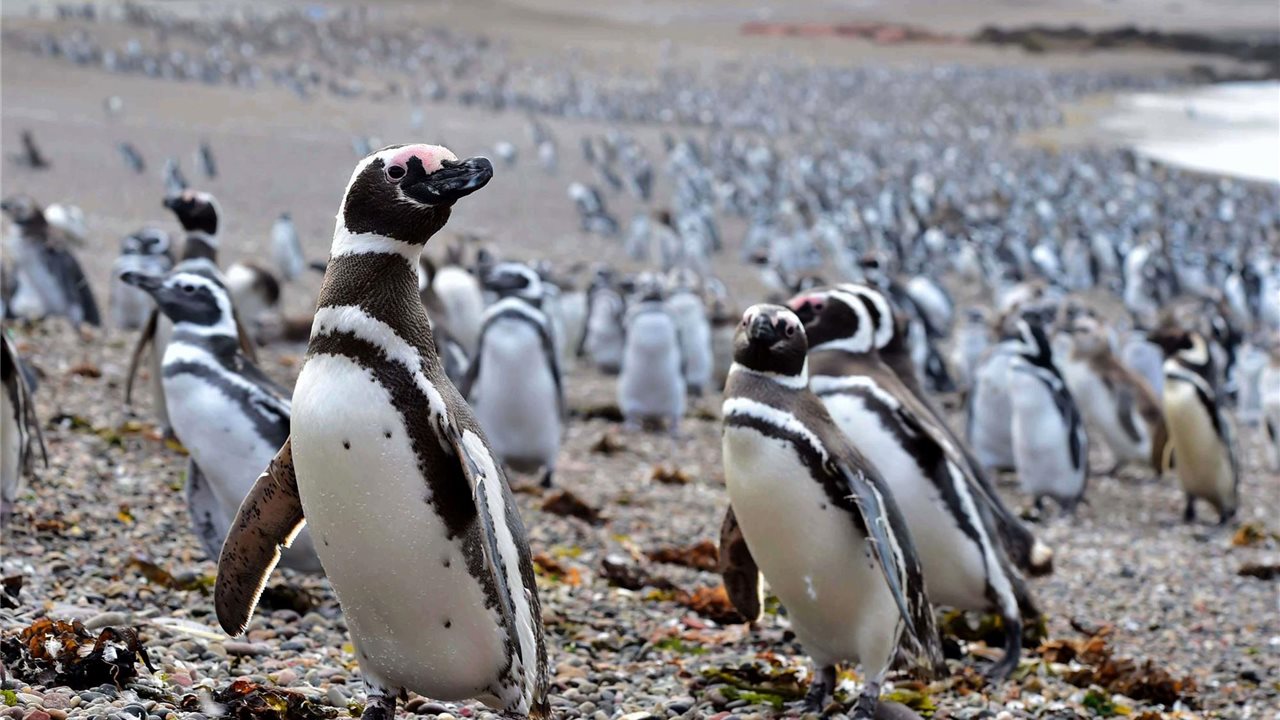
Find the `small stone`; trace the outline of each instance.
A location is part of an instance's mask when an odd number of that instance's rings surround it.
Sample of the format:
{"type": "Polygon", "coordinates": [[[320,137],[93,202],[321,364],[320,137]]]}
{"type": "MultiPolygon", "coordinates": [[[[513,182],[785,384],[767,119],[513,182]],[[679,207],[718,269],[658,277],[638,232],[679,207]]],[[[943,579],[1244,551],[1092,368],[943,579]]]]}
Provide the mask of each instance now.
{"type": "Polygon", "coordinates": [[[263,643],[253,643],[237,641],[227,641],[222,645],[227,654],[235,656],[260,656],[269,654],[271,650],[270,646],[263,643]]]}
{"type": "Polygon", "coordinates": [[[52,720],[66,720],[69,714],[66,710],[57,708],[46,708],[46,711],[51,719],[52,720]]]}
{"type": "Polygon", "coordinates": [[[336,686],[329,686],[327,693],[327,699],[330,705],[338,707],[346,707],[349,702],[349,699],[342,689],[336,686]]]}
{"type": "Polygon", "coordinates": [[[101,629],[110,626],[122,626],[126,625],[128,621],[126,615],[120,612],[109,611],[97,614],[84,622],[85,629],[94,630],[101,629]]]}
{"type": "Polygon", "coordinates": [[[16,694],[16,696],[19,702],[31,706],[42,704],[43,698],[42,696],[26,692],[20,692],[16,694]]]}
{"type": "Polygon", "coordinates": [[[24,720],[50,720],[51,716],[46,712],[42,710],[32,710],[24,716],[24,720]]]}

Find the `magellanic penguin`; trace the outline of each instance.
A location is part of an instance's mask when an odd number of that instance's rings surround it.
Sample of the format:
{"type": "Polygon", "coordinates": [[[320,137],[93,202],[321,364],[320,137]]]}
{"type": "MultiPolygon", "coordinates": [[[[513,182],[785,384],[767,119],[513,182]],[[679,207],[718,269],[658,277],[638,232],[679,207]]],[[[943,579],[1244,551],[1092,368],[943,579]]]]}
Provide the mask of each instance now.
{"type": "Polygon", "coordinates": [[[1018,342],[1009,366],[1009,380],[1013,449],[1017,474],[1023,490],[1034,498],[1035,506],[1040,510],[1046,497],[1054,499],[1067,513],[1073,513],[1085,493],[1088,475],[1088,443],[1082,416],[1054,360],[1050,342],[1043,327],[1035,320],[1019,319],[1017,323],[1018,342]]]}
{"type": "Polygon", "coordinates": [[[281,278],[286,282],[291,282],[302,274],[307,264],[298,234],[290,213],[286,211],[281,214],[272,226],[271,235],[272,255],[281,278]]]}
{"type": "Polygon", "coordinates": [[[682,370],[678,330],[664,303],[660,285],[655,278],[644,278],[639,283],[639,289],[627,314],[625,345],[622,367],[617,384],[618,404],[629,430],[639,429],[644,422],[667,421],[667,428],[672,436],[677,436],[686,405],[686,386],[682,370]]]}
{"type": "MultiPolygon", "coordinates": [[[[215,269],[203,260],[184,261],[165,277],[126,272],[121,280],[150,294],[174,328],[162,360],[161,370],[167,413],[176,436],[190,454],[185,494],[194,531],[211,559],[216,560],[240,504],[252,488],[255,478],[289,436],[290,412],[287,391],[271,380],[241,352],[229,293],[215,269]]],[[[321,569],[309,536],[304,532],[282,556],[285,568],[317,574],[321,569]]]]}
{"type": "Polygon", "coordinates": [[[1218,512],[1220,523],[1225,524],[1233,517],[1238,507],[1239,469],[1232,428],[1220,407],[1219,393],[1211,378],[1215,377],[1214,365],[1206,340],[1198,333],[1174,326],[1164,326],[1153,332],[1151,339],[1161,347],[1165,354],[1164,410],[1172,447],[1172,461],[1186,498],[1184,520],[1191,523],[1195,518],[1195,500],[1199,498],[1210,502],[1218,512]]]}
{"type": "Polygon", "coordinates": [[[599,272],[588,290],[586,328],[577,352],[579,356],[587,355],[597,370],[607,374],[619,374],[623,361],[625,338],[624,322],[626,307],[622,296],[614,286],[611,275],[606,272],[599,272]]]}
{"type": "MultiPolygon", "coordinates": [[[[186,233],[180,261],[202,261],[216,272],[218,268],[220,210],[218,201],[208,192],[185,190],[164,197],[163,205],[174,213],[186,233]]],[[[151,385],[152,407],[162,434],[171,435],[172,429],[167,414],[161,365],[165,349],[172,333],[172,323],[157,309],[153,309],[135,344],[126,378],[125,403],[131,405],[135,379],[148,347],[152,347],[151,360],[151,385]]],[[[256,360],[255,349],[237,311],[236,320],[242,349],[250,360],[256,360]]]]}
{"type": "MultiPolygon", "coordinates": [[[[991,510],[997,532],[1007,552],[1019,569],[1032,575],[1043,575],[1052,571],[1053,550],[1039,540],[1022,521],[1004,502],[996,490],[983,463],[971,445],[954,432],[941,412],[929,399],[919,381],[907,334],[908,319],[898,311],[882,291],[866,285],[847,283],[837,287],[863,300],[873,326],[872,341],[880,361],[893,371],[904,388],[910,392],[922,414],[932,415],[933,422],[929,426],[941,432],[952,448],[960,452],[969,475],[976,479],[978,489],[984,497],[986,507],[991,510]]],[[[1005,411],[1006,426],[1009,413],[1005,411]]]]}
{"type": "Polygon", "coordinates": [[[14,317],[34,319],[50,316],[66,317],[73,325],[101,326],[99,307],[84,272],[70,248],[78,239],[63,226],[50,222],[44,209],[29,197],[17,196],[0,201],[0,208],[14,223],[5,248],[15,271],[16,287],[6,309],[14,317]]]}
{"type": "Polygon", "coordinates": [[[6,331],[0,328],[0,526],[6,522],[22,487],[22,479],[32,468],[32,438],[37,439],[46,468],[48,464],[48,456],[32,400],[33,382],[29,381],[16,351],[6,331]]]}
{"type": "Polygon", "coordinates": [[[1280,472],[1280,343],[1273,337],[1267,355],[1267,364],[1262,370],[1259,381],[1262,410],[1262,425],[1268,462],[1274,472],[1280,472]]]}
{"type": "Polygon", "coordinates": [[[677,329],[682,369],[687,389],[691,395],[699,396],[711,386],[713,367],[711,328],[699,288],[701,282],[697,274],[685,268],[679,268],[669,273],[668,288],[665,306],[677,329]]]}
{"type": "Polygon", "coordinates": [[[1039,614],[1024,582],[1008,556],[996,530],[995,515],[977,478],[970,474],[965,458],[928,411],[879,358],[874,347],[874,326],[863,299],[837,288],[820,288],[793,298],[788,304],[803,323],[809,344],[809,385],[848,440],[877,470],[892,491],[915,542],[933,602],[966,610],[994,612],[1002,617],[1006,633],[1005,658],[991,669],[993,677],[1004,678],[1017,667],[1021,646],[1023,607],[1034,618],[1039,614]]]}
{"type": "Polygon", "coordinates": [[[732,516],[722,537],[733,537],[729,523],[737,524],[747,547],[727,546],[726,585],[737,608],[750,619],[759,617],[761,573],[786,608],[793,630],[817,669],[805,702],[808,710],[819,711],[834,688],[837,662],[860,661],[866,681],[858,700],[856,717],[873,717],[884,677],[899,650],[928,676],[946,672],[919,556],[904,518],[886,481],[850,443],[808,387],[805,330],[794,314],[779,306],[757,305],[746,310],[735,339],[734,364],[725,390],[722,453],[732,516]]]}
{"type": "Polygon", "coordinates": [[[460,161],[446,148],[428,145],[390,146],[363,159],[355,168],[341,204],[306,360],[293,393],[292,434],[245,500],[222,551],[214,602],[223,629],[243,633],[268,575],[305,520],[315,540],[317,552],[342,607],[369,695],[363,719],[390,720],[397,695],[410,691],[444,700],[476,698],[510,715],[546,717],[548,678],[540,611],[529,548],[513,495],[472,411],[444,375],[418,291],[417,261],[427,240],[446,224],[454,202],[486,185],[493,167],[484,157],[460,161]]]}
{"type": "Polygon", "coordinates": [[[1163,470],[1168,434],[1159,400],[1145,380],[1118,360],[1112,350],[1105,326],[1090,314],[1077,314],[1066,326],[1070,339],[1070,349],[1062,359],[1062,375],[1085,420],[1100,432],[1116,461],[1116,469],[1127,463],[1146,463],[1159,476],[1163,470]]]}
{"type": "Polygon", "coordinates": [[[542,486],[551,487],[562,437],[565,403],[559,356],[554,346],[550,321],[542,308],[542,280],[533,269],[520,263],[500,263],[490,271],[485,283],[486,288],[498,293],[500,299],[486,310],[478,348],[460,390],[473,408],[495,455],[513,469],[523,472],[543,471],[542,486]]]}
{"type": "Polygon", "coordinates": [[[129,272],[160,277],[175,265],[169,234],[158,228],[144,227],[125,237],[121,242],[121,254],[112,266],[112,281],[109,300],[109,310],[114,326],[124,330],[139,330],[148,322],[155,305],[147,293],[120,280],[122,275],[129,272]]]}

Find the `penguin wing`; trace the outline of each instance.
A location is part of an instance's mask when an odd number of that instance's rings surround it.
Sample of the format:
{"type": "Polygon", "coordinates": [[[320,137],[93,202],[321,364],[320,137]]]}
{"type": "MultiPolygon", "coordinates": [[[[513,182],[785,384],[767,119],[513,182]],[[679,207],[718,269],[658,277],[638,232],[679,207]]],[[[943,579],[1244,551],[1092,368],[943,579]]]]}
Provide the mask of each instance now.
{"type": "Polygon", "coordinates": [[[718,569],[723,579],[727,594],[736,609],[752,624],[761,618],[763,604],[763,590],[761,573],[747,545],[731,504],[727,509],[720,534],[718,569]]]}
{"type": "Polygon", "coordinates": [[[98,306],[87,278],[75,257],[68,250],[58,250],[50,253],[48,261],[51,268],[70,298],[74,298],[75,303],[80,306],[82,313],[82,321],[92,326],[101,326],[101,318],[98,306]]]}
{"type": "Polygon", "coordinates": [[[251,362],[257,362],[256,351],[256,347],[242,320],[233,306],[232,311],[233,320],[236,326],[240,349],[251,362]]]}
{"type": "Polygon", "coordinates": [[[282,548],[288,548],[305,523],[291,455],[291,440],[287,440],[242,502],[224,542],[219,556],[214,598],[216,614],[223,629],[234,637],[244,632],[270,575],[280,558],[282,548]]]}
{"type": "Polygon", "coordinates": [[[1140,432],[1136,424],[1135,412],[1137,399],[1133,386],[1122,384],[1116,388],[1116,399],[1118,419],[1125,434],[1135,443],[1141,440],[1140,432]]]}
{"type": "Polygon", "coordinates": [[[186,479],[185,494],[190,518],[195,532],[210,559],[217,560],[225,537],[229,530],[225,513],[208,482],[193,459],[189,459],[186,479]]]}
{"type": "Polygon", "coordinates": [[[124,400],[126,406],[131,405],[133,388],[139,366],[144,355],[146,348],[154,339],[157,329],[160,310],[153,308],[146,323],[142,329],[130,359],[130,363],[127,375],[124,400]]]}
{"type": "Polygon", "coordinates": [[[925,588],[923,571],[905,520],[882,480],[850,465],[842,459],[831,460],[829,470],[848,489],[866,532],[868,542],[897,605],[909,640],[904,647],[919,665],[938,676],[947,674],[931,604],[925,588]]]}

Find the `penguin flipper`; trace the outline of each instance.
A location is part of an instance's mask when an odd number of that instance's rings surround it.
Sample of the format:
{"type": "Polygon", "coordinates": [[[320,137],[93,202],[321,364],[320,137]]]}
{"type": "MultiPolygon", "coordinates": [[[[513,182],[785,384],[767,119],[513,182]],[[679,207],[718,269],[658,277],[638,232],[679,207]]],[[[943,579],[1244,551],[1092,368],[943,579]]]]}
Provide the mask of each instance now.
{"type": "Polygon", "coordinates": [[[229,530],[225,513],[194,459],[189,458],[185,489],[185,497],[192,527],[210,559],[218,560],[223,541],[229,530]]]}
{"type": "Polygon", "coordinates": [[[130,359],[130,363],[126,379],[125,393],[124,398],[126,407],[132,404],[132,393],[139,365],[147,347],[153,341],[157,331],[159,315],[159,310],[153,307],[146,323],[142,329],[130,359]]]}
{"type": "Polygon", "coordinates": [[[281,557],[281,550],[289,546],[305,524],[292,458],[291,439],[286,441],[240,505],[220,552],[214,598],[216,613],[222,628],[230,635],[235,636],[244,632],[270,575],[281,557]]]}
{"type": "Polygon", "coordinates": [[[842,480],[858,510],[872,551],[898,607],[906,633],[904,648],[925,671],[935,676],[945,676],[947,672],[932,608],[925,587],[922,567],[904,518],[880,480],[837,460],[833,462],[835,474],[842,480]]]}
{"type": "Polygon", "coordinates": [[[256,345],[247,331],[243,322],[236,311],[233,306],[232,311],[233,320],[236,326],[238,338],[241,350],[250,361],[255,363],[257,362],[256,351],[256,345]]]}
{"type": "Polygon", "coordinates": [[[731,504],[727,509],[720,535],[718,569],[723,579],[728,597],[741,615],[750,623],[758,622],[762,614],[763,604],[763,591],[761,573],[747,545],[731,504]]]}

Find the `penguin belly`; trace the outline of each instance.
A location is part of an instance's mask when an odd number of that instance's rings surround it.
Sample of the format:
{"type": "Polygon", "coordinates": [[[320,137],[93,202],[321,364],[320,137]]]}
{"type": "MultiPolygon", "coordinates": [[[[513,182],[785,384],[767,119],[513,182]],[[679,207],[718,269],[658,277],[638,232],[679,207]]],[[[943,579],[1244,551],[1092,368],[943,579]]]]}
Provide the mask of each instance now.
{"type": "Polygon", "coordinates": [[[432,288],[445,310],[444,323],[449,332],[461,345],[469,356],[475,354],[483,322],[485,307],[484,297],[478,280],[470,273],[460,267],[446,266],[438,271],[432,282],[432,288]]]}
{"type": "MultiPolygon", "coordinates": [[[[879,471],[888,484],[903,514],[920,557],[931,600],[936,603],[969,610],[989,610],[992,602],[987,598],[987,569],[982,548],[963,532],[938,489],[924,474],[917,462],[878,413],[869,408],[865,398],[854,395],[841,394],[821,396],[830,414],[847,438],[879,471]]],[[[976,523],[980,522],[975,508],[966,509],[976,523]]]]}
{"type": "MultiPolygon", "coordinates": [[[[222,514],[222,525],[229,528],[242,501],[279,449],[276,443],[261,436],[240,405],[221,390],[202,378],[183,373],[165,378],[164,383],[169,415],[174,431],[205,479],[205,493],[212,496],[222,514]]],[[[281,566],[313,573],[320,570],[308,532],[304,527],[289,549],[282,552],[281,566]]]]}
{"type": "Polygon", "coordinates": [[[560,312],[564,328],[564,336],[563,351],[561,357],[562,365],[572,361],[575,356],[574,350],[578,347],[585,331],[586,324],[587,300],[585,293],[579,291],[564,293],[560,299],[560,312]]]}
{"type": "Polygon", "coordinates": [[[1228,448],[1224,445],[1214,428],[1212,419],[1201,402],[1194,386],[1187,382],[1170,378],[1166,380],[1164,394],[1166,420],[1174,450],[1174,463],[1181,487],[1187,494],[1207,500],[1220,509],[1234,507],[1232,471],[1228,448]]]}
{"type": "Polygon", "coordinates": [[[111,314],[114,326],[118,329],[125,330],[138,330],[145,324],[151,311],[155,307],[150,297],[144,291],[126,284],[117,278],[112,280],[111,291],[111,314]]]}
{"type": "Polygon", "coordinates": [[[388,390],[373,380],[369,371],[346,357],[320,355],[309,358],[298,379],[293,398],[292,451],[302,505],[321,562],[339,600],[364,674],[371,684],[393,692],[402,687],[441,700],[482,698],[508,664],[504,630],[497,611],[489,608],[484,588],[468,570],[470,549],[447,535],[446,523],[426,501],[432,487],[424,477],[400,413],[395,410],[388,390]]]}
{"type": "Polygon", "coordinates": [[[1095,373],[1075,363],[1064,363],[1063,375],[1071,394],[1087,423],[1101,433],[1108,447],[1117,461],[1123,463],[1149,463],[1151,453],[1151,439],[1147,424],[1137,411],[1136,404],[1128,410],[1133,416],[1128,420],[1139,436],[1135,439],[1126,428],[1115,395],[1095,373]]]}
{"type": "Polygon", "coordinates": [[[551,369],[544,360],[542,342],[535,329],[525,321],[498,321],[491,325],[484,335],[479,375],[471,392],[471,403],[494,453],[511,467],[528,472],[554,467],[561,437],[558,396],[551,369]]]}
{"type": "Polygon", "coordinates": [[[1073,466],[1070,448],[1070,433],[1065,420],[1058,412],[1054,400],[1041,380],[1022,371],[1014,370],[1010,373],[1010,394],[1013,413],[1012,432],[1015,461],[1018,477],[1023,490],[1034,497],[1049,496],[1060,502],[1069,503],[1079,497],[1083,490],[1084,474],[1073,466]]]}
{"type": "Polygon", "coordinates": [[[876,673],[889,664],[898,642],[898,611],[866,540],[847,511],[834,505],[788,441],[767,437],[747,428],[725,427],[723,443],[725,473],[730,500],[750,550],[774,594],[782,601],[799,640],[819,668],[846,660],[861,662],[868,674],[876,673]]]}
{"type": "Polygon", "coordinates": [[[16,416],[16,408],[15,399],[11,397],[7,389],[0,387],[0,451],[0,514],[0,520],[5,520],[20,489],[23,468],[20,461],[23,449],[21,445],[22,435],[19,425],[23,419],[16,416]]]}
{"type": "Polygon", "coordinates": [[[619,405],[624,417],[663,419],[682,416],[684,411],[685,384],[681,373],[679,348],[674,327],[665,314],[636,317],[628,334],[623,365],[618,385],[619,405]]]}
{"type": "Polygon", "coordinates": [[[993,355],[976,371],[970,400],[968,436],[975,455],[984,466],[995,469],[1011,469],[1015,467],[1011,418],[1012,408],[1009,392],[1010,358],[1006,352],[993,355]]]}

